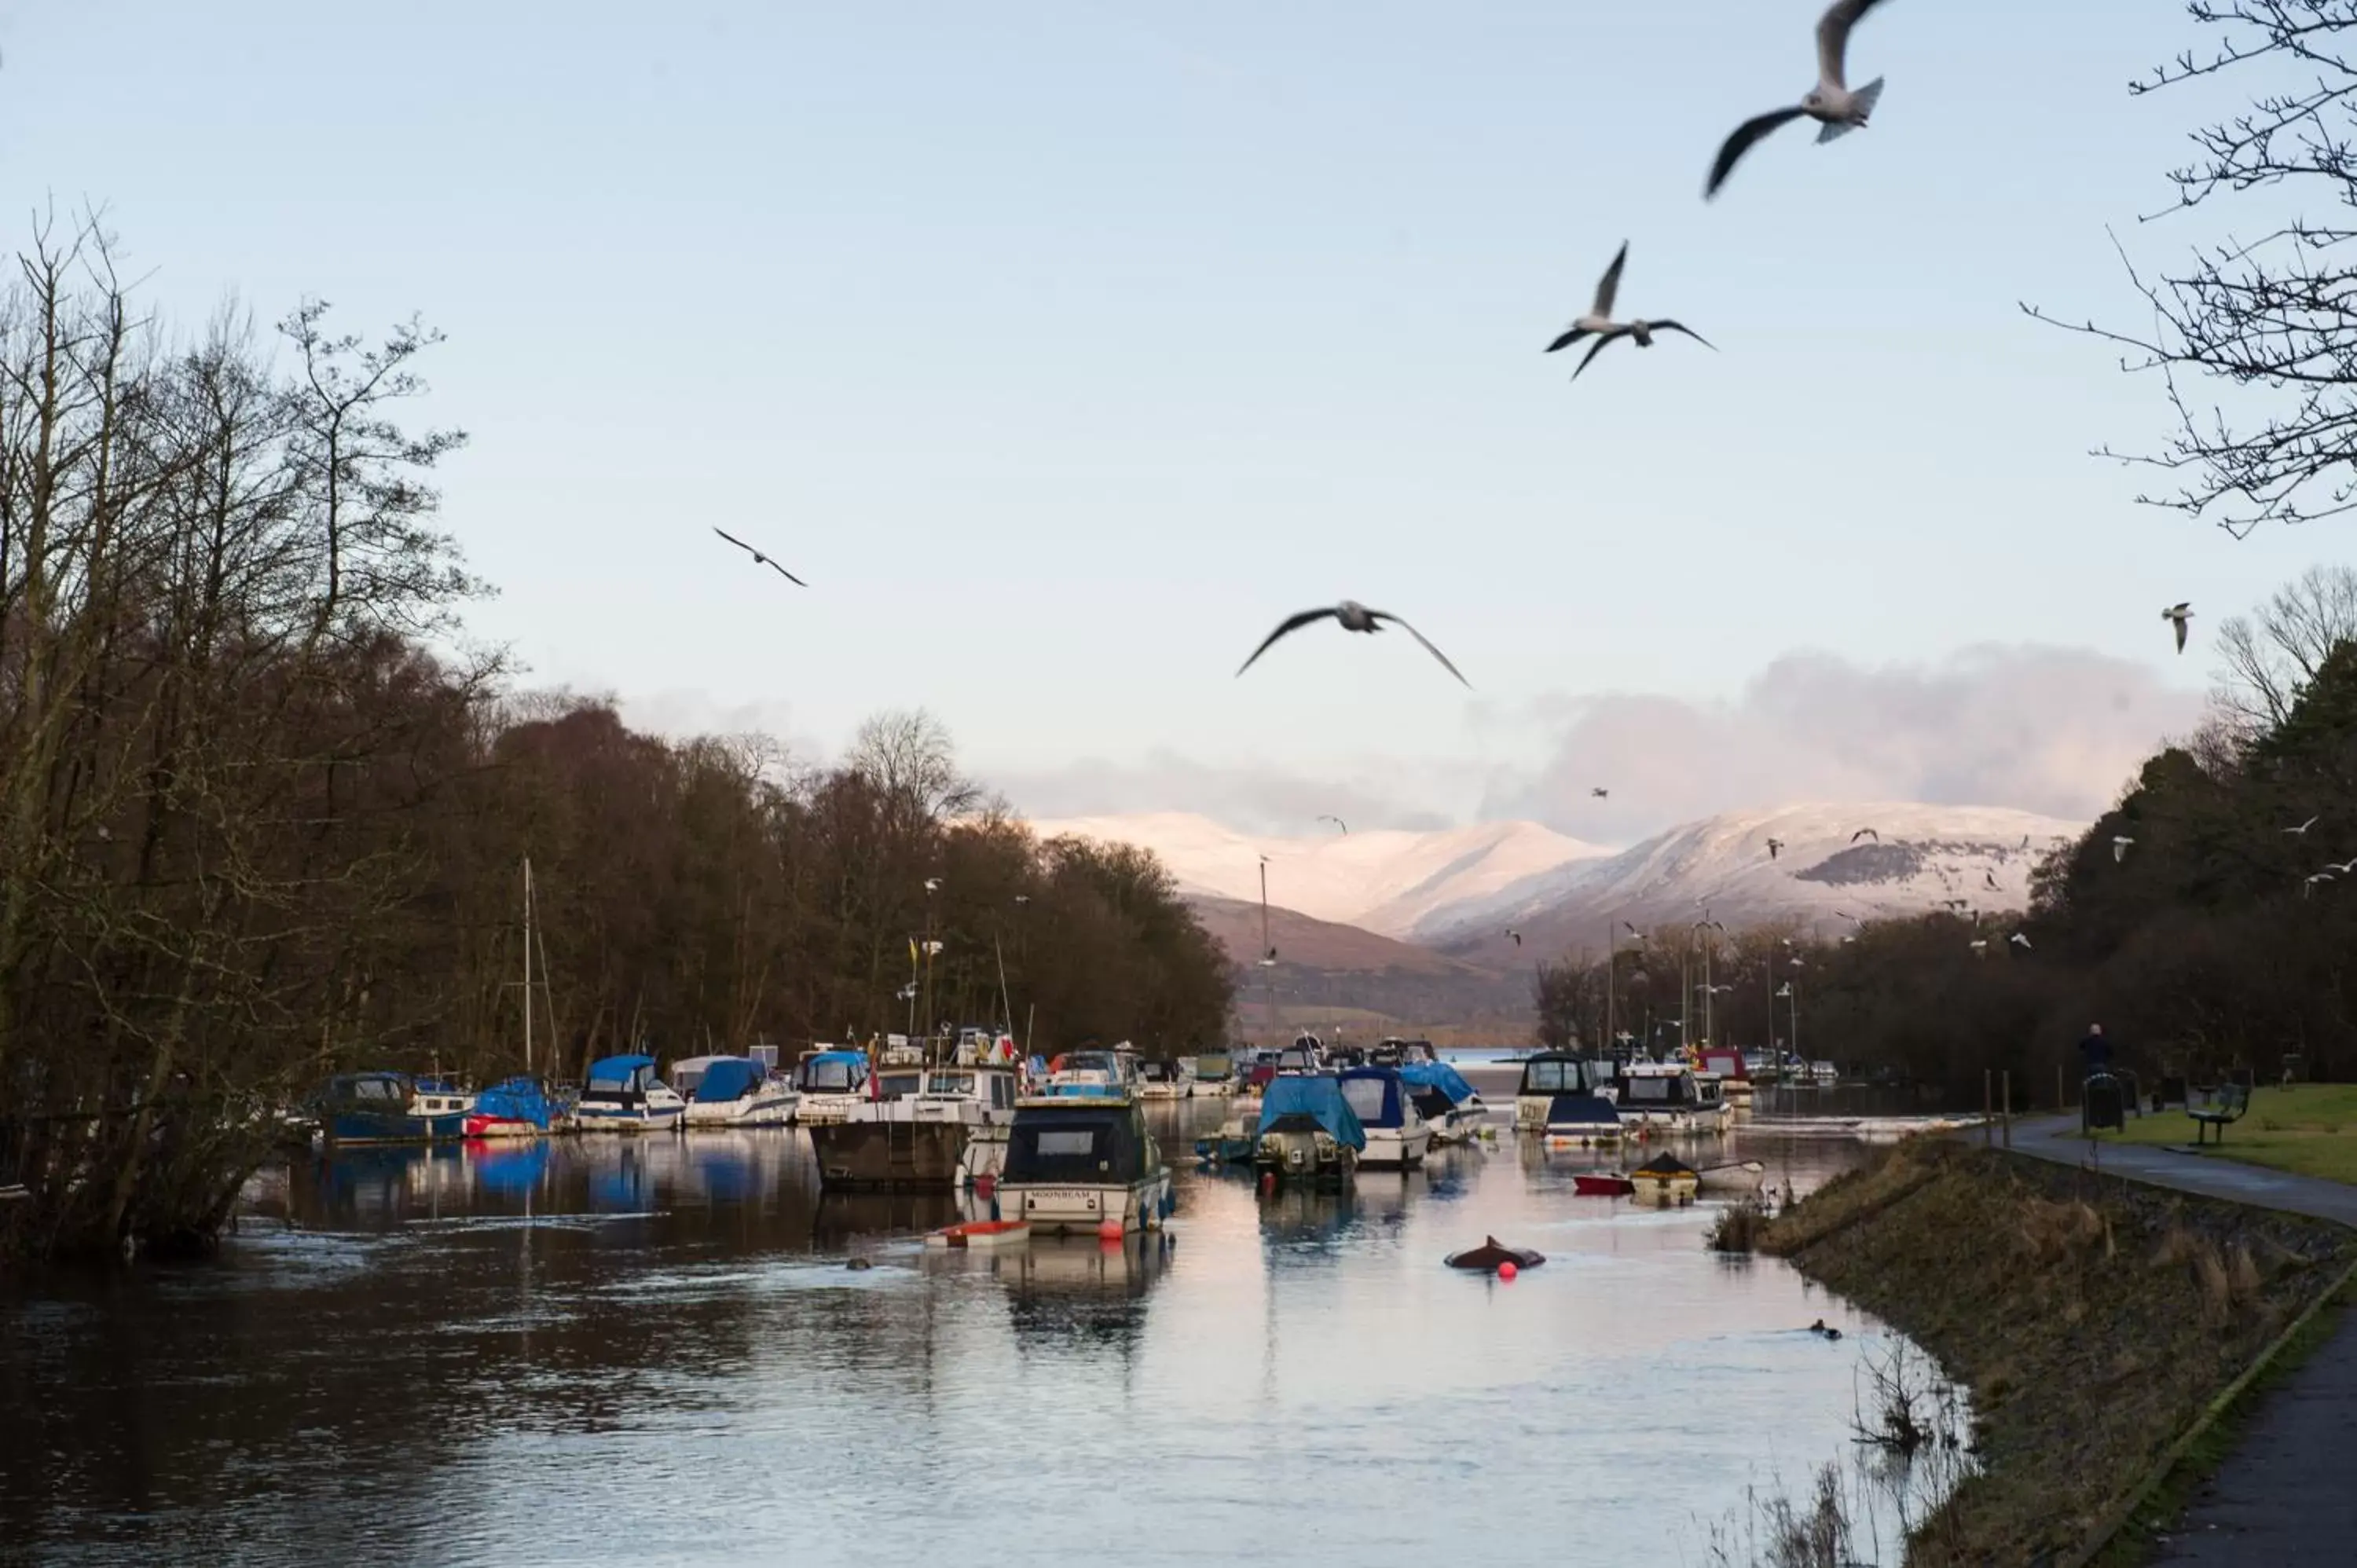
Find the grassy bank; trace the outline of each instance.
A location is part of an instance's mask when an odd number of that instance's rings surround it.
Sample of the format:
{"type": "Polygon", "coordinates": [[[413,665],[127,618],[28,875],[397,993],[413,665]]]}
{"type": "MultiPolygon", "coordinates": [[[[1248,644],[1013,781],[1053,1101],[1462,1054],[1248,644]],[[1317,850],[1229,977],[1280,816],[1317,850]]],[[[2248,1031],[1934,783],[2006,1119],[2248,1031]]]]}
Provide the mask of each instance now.
{"type": "Polygon", "coordinates": [[[1973,1391],[1978,1469],[1914,1537],[1910,1563],[2025,1563],[2077,1549],[2201,1412],[2338,1273],[2357,1249],[2340,1227],[2158,1191],[1954,1144],[1920,1140],[1899,1146],[1780,1217],[1768,1230],[1761,1250],[1790,1257],[1806,1274],[1899,1326],[1973,1391]]]}
{"type": "MultiPolygon", "coordinates": [[[[2226,1128],[2218,1155],[2298,1174],[2357,1184],[2357,1085],[2302,1084],[2287,1088],[2261,1087],[2254,1092],[2247,1115],[2226,1128]]],[[[2101,1133],[2104,1139],[2152,1144],[2192,1144],[2198,1126],[2181,1109],[2172,1109],[2128,1120],[2124,1133],[2101,1133]]]]}

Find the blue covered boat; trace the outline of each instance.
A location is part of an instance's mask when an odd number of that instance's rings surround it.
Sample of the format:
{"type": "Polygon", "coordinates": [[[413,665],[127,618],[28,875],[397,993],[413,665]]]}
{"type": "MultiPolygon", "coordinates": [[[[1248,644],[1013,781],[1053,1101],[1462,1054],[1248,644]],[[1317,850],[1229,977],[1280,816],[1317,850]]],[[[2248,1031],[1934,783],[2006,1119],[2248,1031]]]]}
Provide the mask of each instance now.
{"type": "Polygon", "coordinates": [[[747,1058],[723,1057],[709,1058],[690,1096],[684,1120],[690,1127],[733,1127],[785,1126],[791,1122],[802,1097],[788,1081],[772,1077],[761,1064],[747,1058]]]}
{"type": "Polygon", "coordinates": [[[1413,1094],[1417,1108],[1432,1128],[1432,1140],[1435,1145],[1466,1142],[1487,1132],[1490,1112],[1479,1093],[1455,1067],[1442,1061],[1404,1061],[1397,1069],[1413,1094]]]}
{"type": "Polygon", "coordinates": [[[494,1085],[476,1097],[474,1108],[463,1120],[464,1135],[469,1139],[533,1137],[545,1134],[554,1129],[557,1120],[557,1107],[540,1079],[517,1075],[494,1085]]]}
{"type": "Polygon", "coordinates": [[[1339,1181],[1351,1175],[1367,1144],[1367,1133],[1335,1076],[1320,1074],[1283,1074],[1270,1080],[1264,1092],[1254,1156],[1255,1166],[1264,1172],[1289,1179],[1339,1181]]]}
{"type": "Polygon", "coordinates": [[[793,1076],[793,1086],[800,1097],[795,1119],[803,1125],[840,1122],[871,1100],[871,1064],[865,1052],[822,1047],[802,1055],[793,1076]]]}
{"type": "Polygon", "coordinates": [[[1366,1140],[1359,1157],[1361,1165],[1406,1169],[1422,1165],[1433,1134],[1400,1070],[1393,1066],[1370,1066],[1346,1069],[1337,1078],[1341,1095],[1361,1123],[1366,1140]]]}
{"type": "Polygon", "coordinates": [[[379,1071],[345,1074],[331,1078],[315,1092],[310,1102],[326,1143],[343,1145],[445,1141],[460,1138],[473,1097],[435,1082],[421,1086],[402,1073],[379,1071]]]}
{"type": "Polygon", "coordinates": [[[675,1129],[681,1122],[686,1104],[656,1073],[655,1058],[645,1055],[627,1055],[602,1059],[591,1065],[585,1088],[574,1112],[582,1130],[630,1132],[675,1129]]]}

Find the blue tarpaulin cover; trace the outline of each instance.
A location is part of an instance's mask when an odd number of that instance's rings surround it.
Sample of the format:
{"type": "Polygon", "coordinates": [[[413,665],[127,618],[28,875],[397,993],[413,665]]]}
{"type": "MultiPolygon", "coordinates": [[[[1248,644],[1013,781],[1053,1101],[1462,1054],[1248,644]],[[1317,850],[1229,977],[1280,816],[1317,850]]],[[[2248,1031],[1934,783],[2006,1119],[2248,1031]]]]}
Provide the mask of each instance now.
{"type": "Polygon", "coordinates": [[[1337,1078],[1324,1075],[1282,1075],[1270,1079],[1264,1091],[1259,1131],[1265,1134],[1276,1122],[1291,1115],[1309,1118],[1342,1145],[1363,1151],[1366,1142],[1363,1127],[1341,1094],[1337,1078]]]}
{"type": "Polygon", "coordinates": [[[711,1062],[696,1085],[694,1099],[702,1103],[725,1103],[743,1098],[759,1085],[766,1075],[760,1065],[748,1058],[726,1058],[711,1062]]]}
{"type": "Polygon", "coordinates": [[[1452,1105],[1461,1104],[1476,1093],[1471,1086],[1453,1066],[1441,1062],[1413,1062],[1402,1064],[1397,1069],[1403,1079],[1414,1089],[1436,1089],[1447,1096],[1452,1105]]]}
{"type": "Polygon", "coordinates": [[[630,1055],[604,1058],[591,1065],[588,1070],[587,1080],[592,1087],[630,1088],[640,1069],[651,1069],[655,1065],[653,1058],[644,1055],[630,1055]]]}
{"type": "Polygon", "coordinates": [[[517,1075],[485,1090],[478,1096],[475,1110],[479,1115],[521,1120],[546,1132],[553,1122],[553,1106],[541,1083],[533,1078],[517,1075]]]}

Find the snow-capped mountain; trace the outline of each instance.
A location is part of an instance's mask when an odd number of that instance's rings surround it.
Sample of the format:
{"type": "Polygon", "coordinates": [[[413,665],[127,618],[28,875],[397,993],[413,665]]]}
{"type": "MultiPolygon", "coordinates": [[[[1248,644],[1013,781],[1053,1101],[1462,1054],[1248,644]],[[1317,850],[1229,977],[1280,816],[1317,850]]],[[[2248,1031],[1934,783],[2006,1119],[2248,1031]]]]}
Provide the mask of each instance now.
{"type": "Polygon", "coordinates": [[[1157,852],[1186,892],[1258,903],[1261,857],[1268,858],[1267,897],[1273,906],[1399,938],[1452,908],[1485,899],[1568,864],[1602,857],[1609,852],[1528,822],[1498,822],[1433,832],[1330,830],[1321,837],[1265,837],[1241,833],[1198,815],[1173,812],[1048,821],[1032,824],[1042,839],[1064,834],[1137,845],[1157,852]]]}
{"type": "Polygon", "coordinates": [[[2029,873],[2048,851],[2082,834],[2086,825],[2007,809],[1884,803],[1802,806],[1727,813],[1673,829],[1614,855],[1558,865],[1491,894],[1436,908],[1409,929],[1410,940],[1468,956],[1510,947],[1509,928],[1541,952],[1603,944],[1608,928],[1709,917],[1732,927],[1789,918],[1829,934],[1855,920],[1920,914],[1944,905],[1991,912],[2022,909],[2028,902],[2029,873]]]}

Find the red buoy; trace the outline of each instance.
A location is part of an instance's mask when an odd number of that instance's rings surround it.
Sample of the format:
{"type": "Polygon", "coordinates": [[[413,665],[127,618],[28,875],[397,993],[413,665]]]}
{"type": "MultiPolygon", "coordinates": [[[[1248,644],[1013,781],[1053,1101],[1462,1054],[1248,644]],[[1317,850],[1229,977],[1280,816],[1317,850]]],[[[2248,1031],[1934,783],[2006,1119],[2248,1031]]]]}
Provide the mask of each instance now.
{"type": "Polygon", "coordinates": [[[1107,1218],[1101,1221],[1097,1233],[1101,1242],[1118,1242],[1123,1240],[1125,1232],[1123,1221],[1116,1218],[1107,1218]]]}
{"type": "Polygon", "coordinates": [[[1502,1282],[1512,1283],[1517,1276],[1519,1272],[1517,1265],[1511,1260],[1500,1263],[1497,1270],[1497,1278],[1502,1282]]]}

